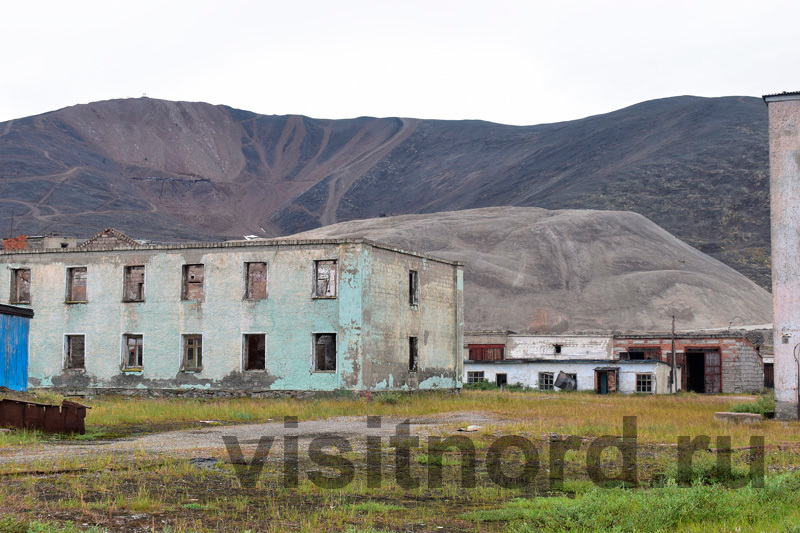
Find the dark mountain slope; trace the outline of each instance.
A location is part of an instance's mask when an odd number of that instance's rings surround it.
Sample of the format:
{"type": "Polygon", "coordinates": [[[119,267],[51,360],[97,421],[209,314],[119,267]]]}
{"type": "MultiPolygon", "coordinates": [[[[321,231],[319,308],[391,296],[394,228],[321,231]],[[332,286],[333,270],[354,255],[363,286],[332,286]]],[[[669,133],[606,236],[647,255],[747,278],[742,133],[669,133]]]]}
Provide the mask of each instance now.
{"type": "Polygon", "coordinates": [[[767,287],[769,280],[769,219],[766,109],[759,99],[739,97],[717,98],[678,97],[638,104],[612,113],[564,123],[519,127],[476,121],[436,121],[390,118],[384,119],[320,120],[299,116],[266,116],[209,104],[136,99],[99,102],[0,124],[0,234],[8,233],[13,209],[16,231],[32,234],[54,231],[87,235],[111,225],[135,236],[175,240],[238,236],[245,234],[283,235],[337,222],[386,214],[421,213],[499,205],[630,210],[643,214],[687,242],[730,265],[767,287]]]}

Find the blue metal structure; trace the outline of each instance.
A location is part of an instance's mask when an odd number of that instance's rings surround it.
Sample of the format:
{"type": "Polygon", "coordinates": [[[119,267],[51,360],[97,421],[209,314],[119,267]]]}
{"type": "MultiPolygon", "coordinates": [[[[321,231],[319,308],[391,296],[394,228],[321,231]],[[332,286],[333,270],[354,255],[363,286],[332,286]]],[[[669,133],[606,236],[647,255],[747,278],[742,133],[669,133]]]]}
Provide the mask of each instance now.
{"type": "Polygon", "coordinates": [[[0,304],[0,386],[19,391],[27,391],[28,375],[29,323],[33,316],[33,311],[29,309],[0,304]]]}

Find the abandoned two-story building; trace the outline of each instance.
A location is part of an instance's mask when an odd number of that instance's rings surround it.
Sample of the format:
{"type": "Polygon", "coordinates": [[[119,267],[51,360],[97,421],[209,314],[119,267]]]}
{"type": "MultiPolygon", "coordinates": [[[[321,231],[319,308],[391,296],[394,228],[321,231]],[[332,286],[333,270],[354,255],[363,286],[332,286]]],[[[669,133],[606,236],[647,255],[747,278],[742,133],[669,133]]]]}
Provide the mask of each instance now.
{"type": "Polygon", "coordinates": [[[30,326],[29,382],[32,387],[54,387],[67,390],[128,389],[238,391],[243,393],[285,391],[457,389],[461,386],[463,329],[462,265],[360,239],[240,241],[167,245],[142,245],[112,230],[106,230],[82,246],[39,250],[3,250],[0,254],[0,301],[35,310],[37,319],[30,326]]]}

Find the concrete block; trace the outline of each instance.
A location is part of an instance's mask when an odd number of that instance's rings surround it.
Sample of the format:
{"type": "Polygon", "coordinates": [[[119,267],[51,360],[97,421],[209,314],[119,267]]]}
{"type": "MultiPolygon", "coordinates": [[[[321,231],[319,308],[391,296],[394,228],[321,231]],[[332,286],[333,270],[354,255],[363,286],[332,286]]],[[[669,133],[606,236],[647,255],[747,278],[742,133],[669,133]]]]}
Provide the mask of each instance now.
{"type": "Polygon", "coordinates": [[[763,421],[762,415],[753,413],[718,412],[714,413],[714,421],[717,422],[729,424],[758,424],[763,421]]]}

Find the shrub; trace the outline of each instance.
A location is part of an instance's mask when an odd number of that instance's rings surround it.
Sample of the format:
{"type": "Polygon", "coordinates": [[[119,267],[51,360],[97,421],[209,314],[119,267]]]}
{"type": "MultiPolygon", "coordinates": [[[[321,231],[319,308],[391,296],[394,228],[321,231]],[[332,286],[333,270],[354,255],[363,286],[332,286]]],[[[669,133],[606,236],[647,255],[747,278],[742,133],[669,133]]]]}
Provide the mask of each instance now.
{"type": "Polygon", "coordinates": [[[775,411],[775,405],[774,390],[761,395],[754,401],[740,403],[733,406],[730,410],[731,412],[744,413],[751,413],[760,414],[766,417],[771,417],[775,411]]]}

